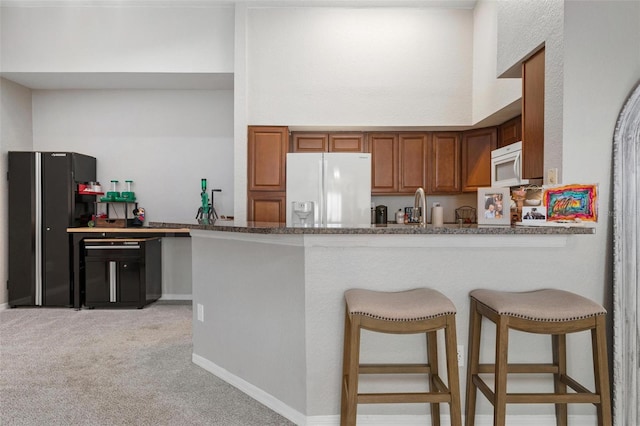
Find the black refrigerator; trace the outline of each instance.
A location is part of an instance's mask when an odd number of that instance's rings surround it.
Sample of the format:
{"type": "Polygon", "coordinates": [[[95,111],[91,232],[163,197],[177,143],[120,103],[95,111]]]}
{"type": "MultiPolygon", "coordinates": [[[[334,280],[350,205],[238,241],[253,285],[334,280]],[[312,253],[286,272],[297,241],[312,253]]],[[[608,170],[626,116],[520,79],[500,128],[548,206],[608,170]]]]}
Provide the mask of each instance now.
{"type": "Polygon", "coordinates": [[[71,251],[67,227],[86,226],[93,213],[95,196],[78,194],[78,184],[96,181],[96,159],[90,156],[69,152],[8,152],[9,246],[8,301],[9,307],[26,306],[73,306],[73,272],[71,251]]]}

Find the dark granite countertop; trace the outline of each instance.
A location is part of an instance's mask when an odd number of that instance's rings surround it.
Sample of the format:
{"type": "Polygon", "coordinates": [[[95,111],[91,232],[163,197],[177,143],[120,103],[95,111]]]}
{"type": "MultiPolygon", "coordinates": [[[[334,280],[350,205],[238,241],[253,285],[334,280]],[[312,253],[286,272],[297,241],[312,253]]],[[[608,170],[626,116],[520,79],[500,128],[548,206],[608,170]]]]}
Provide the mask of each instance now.
{"type": "Polygon", "coordinates": [[[472,224],[466,225],[446,224],[442,227],[411,225],[396,224],[380,225],[373,225],[366,227],[288,227],[283,223],[259,222],[248,222],[242,223],[226,220],[219,220],[212,224],[206,225],[195,223],[178,223],[152,222],[148,224],[152,228],[187,228],[195,230],[202,230],[259,234],[314,234],[318,235],[337,234],[352,234],[373,235],[384,234],[399,235],[422,234],[452,234],[505,235],[513,234],[518,235],[562,235],[585,234],[595,234],[595,228],[583,225],[561,226],[485,226],[472,224]]]}

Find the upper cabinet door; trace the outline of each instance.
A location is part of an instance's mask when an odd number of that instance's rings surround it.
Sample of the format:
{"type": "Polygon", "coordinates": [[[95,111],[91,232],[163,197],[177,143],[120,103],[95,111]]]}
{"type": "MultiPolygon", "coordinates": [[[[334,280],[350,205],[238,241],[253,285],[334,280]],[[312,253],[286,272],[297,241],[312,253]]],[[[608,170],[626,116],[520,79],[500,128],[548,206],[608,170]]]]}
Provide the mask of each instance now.
{"type": "Polygon", "coordinates": [[[329,152],[366,152],[364,133],[329,133],[329,144],[328,148],[329,152]]]}
{"type": "Polygon", "coordinates": [[[432,135],[429,175],[429,188],[428,193],[433,194],[446,194],[459,193],[461,188],[460,177],[460,134],[457,132],[437,132],[432,135]]]}
{"type": "Polygon", "coordinates": [[[366,152],[364,133],[338,133],[294,132],[292,135],[293,146],[292,147],[293,152],[366,152]]]}
{"type": "Polygon", "coordinates": [[[497,132],[496,128],[492,127],[464,132],[462,144],[462,192],[468,192],[475,191],[480,187],[491,187],[491,151],[495,149],[497,144],[497,132]]]}
{"type": "Polygon", "coordinates": [[[522,140],[522,116],[518,116],[500,125],[499,130],[497,149],[522,140]]]}
{"type": "Polygon", "coordinates": [[[288,127],[281,127],[250,126],[248,134],[248,190],[253,191],[286,191],[285,166],[286,158],[286,154],[288,150],[288,127]]]}
{"type": "Polygon", "coordinates": [[[543,48],[523,63],[522,75],[523,89],[522,137],[523,147],[523,178],[528,179],[543,178],[544,138],[544,109],[545,87],[545,52],[543,48]]]}
{"type": "Polygon", "coordinates": [[[329,135],[326,133],[299,133],[295,132],[292,134],[293,144],[293,152],[328,152],[328,145],[329,135]]]}
{"type": "Polygon", "coordinates": [[[427,180],[427,166],[429,134],[423,133],[419,134],[399,134],[399,169],[400,173],[399,184],[399,193],[414,193],[420,187],[425,188],[427,180]]]}
{"type": "Polygon", "coordinates": [[[371,133],[368,138],[369,150],[372,155],[372,194],[390,194],[398,192],[398,134],[371,133]]]}

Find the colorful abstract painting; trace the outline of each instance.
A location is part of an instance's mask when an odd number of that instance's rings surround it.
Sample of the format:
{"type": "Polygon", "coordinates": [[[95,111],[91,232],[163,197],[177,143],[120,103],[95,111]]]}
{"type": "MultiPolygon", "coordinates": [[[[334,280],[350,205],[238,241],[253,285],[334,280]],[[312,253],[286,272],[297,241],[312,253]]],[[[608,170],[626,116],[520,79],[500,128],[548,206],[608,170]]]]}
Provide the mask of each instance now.
{"type": "Polygon", "coordinates": [[[545,189],[544,198],[547,211],[547,221],[597,221],[597,185],[584,185],[574,184],[564,186],[545,189]]]}

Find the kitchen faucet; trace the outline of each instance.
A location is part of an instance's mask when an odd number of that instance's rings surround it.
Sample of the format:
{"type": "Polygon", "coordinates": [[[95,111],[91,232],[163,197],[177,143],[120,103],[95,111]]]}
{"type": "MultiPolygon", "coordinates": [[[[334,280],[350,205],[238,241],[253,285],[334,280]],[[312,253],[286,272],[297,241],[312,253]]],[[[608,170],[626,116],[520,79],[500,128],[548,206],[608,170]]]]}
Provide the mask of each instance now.
{"type": "Polygon", "coordinates": [[[415,223],[418,218],[421,213],[420,225],[426,227],[427,223],[426,206],[426,196],[423,188],[421,187],[416,190],[415,194],[414,203],[414,208],[412,214],[412,218],[415,223]],[[420,214],[418,208],[420,207],[420,214]]]}

